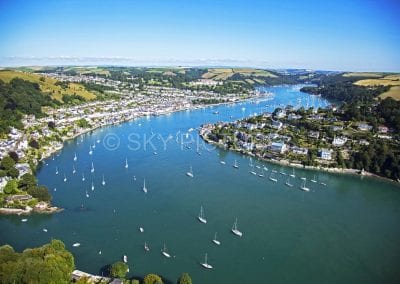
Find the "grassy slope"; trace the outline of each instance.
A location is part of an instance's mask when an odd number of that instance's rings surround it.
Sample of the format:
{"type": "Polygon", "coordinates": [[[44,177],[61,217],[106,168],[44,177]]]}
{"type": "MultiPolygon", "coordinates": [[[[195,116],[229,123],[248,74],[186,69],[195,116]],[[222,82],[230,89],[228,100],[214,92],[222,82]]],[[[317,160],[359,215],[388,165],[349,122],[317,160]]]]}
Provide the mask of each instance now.
{"type": "Polygon", "coordinates": [[[44,81],[40,80],[41,76],[37,74],[7,70],[3,70],[5,71],[0,71],[0,79],[4,81],[4,82],[8,82],[17,77],[28,81],[38,83],[40,87],[43,92],[50,93],[53,98],[57,100],[62,101],[62,95],[67,94],[71,95],[74,94],[78,95],[88,100],[94,99],[96,97],[93,93],[86,90],[83,85],[76,83],[70,83],[66,89],[64,89],[60,86],[54,84],[58,81],[52,78],[44,77],[44,81]]]}
{"type": "Polygon", "coordinates": [[[400,86],[392,86],[389,91],[382,93],[379,97],[383,99],[389,97],[391,97],[396,100],[400,100],[400,86]]]}

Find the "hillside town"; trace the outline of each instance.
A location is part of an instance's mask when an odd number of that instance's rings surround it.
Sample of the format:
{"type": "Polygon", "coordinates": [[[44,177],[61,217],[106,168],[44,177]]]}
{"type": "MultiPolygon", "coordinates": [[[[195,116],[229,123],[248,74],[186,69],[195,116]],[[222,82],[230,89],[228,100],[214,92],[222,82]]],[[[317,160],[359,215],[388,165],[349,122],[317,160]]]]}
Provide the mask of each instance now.
{"type": "MultiPolygon", "coordinates": [[[[146,85],[140,91],[137,85],[109,80],[104,80],[94,76],[87,76],[83,75],[71,76],[52,74],[43,74],[61,81],[76,82],[86,82],[114,88],[106,92],[118,95],[116,99],[86,101],[77,105],[62,105],[57,108],[45,107],[44,111],[46,115],[40,119],[32,115],[25,115],[22,120],[23,129],[11,128],[9,133],[5,139],[0,139],[0,160],[12,153],[18,157],[18,163],[14,164],[18,172],[17,176],[10,176],[6,173],[0,177],[0,194],[11,180],[20,178],[25,174],[32,174],[32,170],[43,160],[62,148],[64,141],[71,139],[100,127],[119,123],[146,116],[155,116],[169,114],[174,112],[205,107],[208,101],[223,103],[230,103],[251,97],[260,96],[259,92],[253,92],[249,95],[237,94],[224,95],[222,99],[219,94],[209,91],[201,91],[183,90],[174,88],[146,85]]],[[[12,200],[23,201],[27,204],[31,197],[24,194],[20,197],[5,196],[9,198],[8,202],[4,199],[4,204],[10,209],[14,206],[12,200]]],[[[28,213],[32,210],[28,207],[20,209],[19,213],[28,213]]],[[[8,209],[7,213],[14,212],[8,209]]]]}
{"type": "Polygon", "coordinates": [[[400,148],[400,139],[393,136],[393,130],[384,125],[376,127],[361,121],[357,123],[341,119],[342,112],[333,106],[323,109],[296,110],[289,106],[283,109],[279,108],[272,113],[268,113],[228,123],[222,122],[214,124],[203,125],[200,134],[206,141],[217,144],[222,147],[281,164],[298,167],[315,168],[343,172],[368,174],[363,170],[356,170],[351,167],[349,162],[355,153],[372,143],[389,143],[394,148],[400,148]]]}

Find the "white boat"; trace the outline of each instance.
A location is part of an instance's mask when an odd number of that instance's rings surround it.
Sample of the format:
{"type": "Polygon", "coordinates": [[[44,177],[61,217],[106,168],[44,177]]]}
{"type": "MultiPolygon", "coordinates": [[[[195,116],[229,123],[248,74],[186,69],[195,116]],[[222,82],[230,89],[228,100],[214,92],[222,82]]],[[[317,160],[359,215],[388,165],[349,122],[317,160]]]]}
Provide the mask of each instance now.
{"type": "Polygon", "coordinates": [[[158,154],[155,150],[153,153],[154,155],[158,155],[158,154]]]}
{"type": "Polygon", "coordinates": [[[304,191],[308,191],[307,192],[311,190],[307,187],[306,186],[306,179],[304,179],[302,184],[300,188],[304,191]]]}
{"type": "Polygon", "coordinates": [[[215,245],[219,245],[222,243],[218,240],[217,239],[217,232],[216,232],[212,241],[213,241],[213,243],[217,244],[215,245]]]}
{"type": "Polygon", "coordinates": [[[80,243],[75,243],[71,246],[75,247],[79,247],[80,245],[80,243]]]}
{"type": "Polygon", "coordinates": [[[293,167],[292,171],[292,174],[290,174],[290,177],[295,178],[295,169],[293,167]]]}
{"type": "Polygon", "coordinates": [[[146,242],[145,241],[144,246],[145,251],[149,251],[150,249],[146,242]]]}
{"type": "Polygon", "coordinates": [[[234,223],[232,229],[231,228],[232,233],[240,237],[242,237],[242,232],[240,232],[237,228],[237,218],[236,218],[234,223]]]}
{"type": "Polygon", "coordinates": [[[57,188],[54,188],[54,192],[58,191],[57,190],[57,188]]]}
{"type": "Polygon", "coordinates": [[[314,175],[313,179],[309,180],[312,181],[310,182],[317,183],[316,176],[317,175],[314,175]]]}
{"type": "Polygon", "coordinates": [[[93,161],[91,165],[92,166],[91,169],[91,173],[93,173],[95,169],[94,168],[93,161]]]}
{"type": "Polygon", "coordinates": [[[22,221],[20,222],[27,222],[29,220],[25,218],[20,220],[22,221]]]}
{"type": "Polygon", "coordinates": [[[170,258],[171,257],[169,253],[168,254],[167,249],[165,244],[164,242],[164,246],[162,250],[162,253],[165,257],[170,258]]]}
{"type": "Polygon", "coordinates": [[[264,171],[268,171],[268,168],[264,166],[263,169],[264,171]]]}
{"type": "Polygon", "coordinates": [[[260,177],[264,177],[264,173],[263,169],[260,169],[260,173],[257,175],[260,177]]]}
{"type": "Polygon", "coordinates": [[[63,179],[65,183],[67,180],[65,173],[64,175],[64,179],[63,179]]]}
{"type": "Polygon", "coordinates": [[[224,161],[220,161],[221,164],[225,165],[227,163],[224,161]]]}
{"type": "Polygon", "coordinates": [[[144,193],[147,193],[148,190],[147,190],[145,182],[145,179],[144,179],[142,191],[143,189],[144,193]]]}
{"type": "Polygon", "coordinates": [[[103,174],[102,185],[105,186],[106,182],[105,181],[104,176],[103,174]]]}
{"type": "Polygon", "coordinates": [[[75,152],[73,160],[76,161],[77,161],[77,156],[75,152]]]}
{"type": "Polygon", "coordinates": [[[207,258],[207,252],[205,255],[205,259],[204,263],[201,263],[202,266],[207,269],[213,269],[213,268],[209,263],[208,265],[207,258]]]}
{"type": "Polygon", "coordinates": [[[142,234],[144,231],[143,227],[139,227],[139,230],[142,234]]]}
{"type": "Polygon", "coordinates": [[[55,174],[58,175],[59,171],[58,173],[58,168],[56,166],[56,170],[55,174]]]}
{"type": "Polygon", "coordinates": [[[97,139],[96,142],[98,144],[101,142],[100,139],[97,139]]]}
{"type": "Polygon", "coordinates": [[[240,167],[238,165],[237,162],[236,158],[233,166],[233,167],[237,169],[240,167]]]}
{"type": "Polygon", "coordinates": [[[190,166],[190,168],[188,172],[187,171],[186,175],[192,178],[194,177],[193,170],[192,171],[192,166],[190,166]]]}
{"type": "Polygon", "coordinates": [[[83,172],[82,177],[82,181],[85,181],[85,177],[83,172]]]}
{"type": "Polygon", "coordinates": [[[93,192],[95,188],[94,185],[94,184],[92,180],[91,189],[93,192]]]}
{"type": "Polygon", "coordinates": [[[253,175],[257,175],[257,173],[253,170],[249,172],[253,175]]]}
{"type": "Polygon", "coordinates": [[[123,255],[123,262],[126,263],[128,262],[128,259],[126,255],[123,255]]]}
{"type": "Polygon", "coordinates": [[[90,145],[89,155],[92,155],[93,154],[92,147],[90,145]]]}
{"type": "Polygon", "coordinates": [[[95,149],[96,147],[95,143],[93,143],[92,148],[95,149]]]}
{"type": "Polygon", "coordinates": [[[74,166],[73,165],[73,169],[72,173],[75,174],[76,172],[76,170],[74,166]]]}
{"type": "Polygon", "coordinates": [[[327,186],[327,184],[323,182],[320,182],[321,185],[326,186],[327,186]]]}
{"type": "Polygon", "coordinates": [[[89,195],[87,191],[86,192],[86,197],[89,198],[89,195]]]}
{"type": "Polygon", "coordinates": [[[249,166],[252,167],[254,166],[253,163],[251,156],[250,159],[249,166]]]}
{"type": "Polygon", "coordinates": [[[272,171],[271,172],[269,177],[269,181],[270,180],[274,182],[277,182],[277,178],[275,178],[273,174],[275,173],[272,171]]]}
{"type": "Polygon", "coordinates": [[[47,232],[49,231],[45,228],[41,229],[44,231],[42,232],[47,232]]]}
{"type": "Polygon", "coordinates": [[[198,218],[198,220],[202,223],[206,224],[207,223],[207,219],[206,221],[203,210],[203,208],[201,205],[200,212],[198,218]]]}
{"type": "Polygon", "coordinates": [[[290,183],[290,176],[289,176],[285,184],[286,186],[293,187],[293,184],[290,183]]]}
{"type": "Polygon", "coordinates": [[[125,167],[127,169],[129,167],[127,159],[126,158],[125,167]]]}

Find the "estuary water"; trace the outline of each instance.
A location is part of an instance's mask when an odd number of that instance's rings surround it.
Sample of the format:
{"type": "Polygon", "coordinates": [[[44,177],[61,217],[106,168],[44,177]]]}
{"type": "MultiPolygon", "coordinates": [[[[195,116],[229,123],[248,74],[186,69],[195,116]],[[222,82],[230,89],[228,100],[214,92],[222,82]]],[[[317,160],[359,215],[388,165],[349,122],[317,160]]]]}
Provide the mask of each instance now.
{"type": "Polygon", "coordinates": [[[299,85],[264,88],[275,95],[266,99],[257,99],[231,105],[224,105],[154,117],[147,117],[118,125],[102,128],[67,142],[61,152],[46,160],[37,173],[40,184],[47,185],[52,192],[54,205],[65,208],[61,213],[49,216],[33,215],[24,224],[19,216],[0,216],[0,244],[10,244],[17,250],[44,244],[54,238],[62,240],[74,256],[77,269],[101,275],[101,268],[127,256],[130,269],[128,276],[142,277],[150,272],[160,274],[168,282],[174,283],[182,272],[188,272],[196,283],[399,283],[400,243],[400,187],[394,183],[377,179],[296,169],[292,188],[285,186],[287,176],[279,173],[292,174],[292,169],[253,159],[251,168],[249,158],[236,153],[214,148],[202,142],[196,129],[205,122],[231,121],[273,109],[280,105],[325,106],[327,102],[299,91],[299,85]],[[306,177],[310,192],[300,191],[301,177],[306,177]],[[231,230],[236,217],[242,237],[235,236],[231,230]],[[206,270],[201,266],[206,252],[213,270],[206,270]],[[197,218],[202,205],[207,224],[200,223],[197,218]],[[268,169],[262,177],[250,174],[251,169],[259,173],[264,167],[268,169]],[[269,181],[269,174],[275,168],[277,183],[269,181]],[[164,243],[171,258],[164,257],[161,253],[164,243]],[[217,246],[212,241],[216,231],[221,245],[217,246]],[[191,166],[194,178],[186,176],[191,166]],[[151,249],[147,252],[143,248],[145,241],[151,249]],[[144,178],[148,192],[143,192],[144,178]],[[236,159],[239,169],[232,168],[236,159]],[[80,247],[74,247],[73,243],[80,243],[80,247]],[[317,183],[309,182],[315,177],[317,183]]]}

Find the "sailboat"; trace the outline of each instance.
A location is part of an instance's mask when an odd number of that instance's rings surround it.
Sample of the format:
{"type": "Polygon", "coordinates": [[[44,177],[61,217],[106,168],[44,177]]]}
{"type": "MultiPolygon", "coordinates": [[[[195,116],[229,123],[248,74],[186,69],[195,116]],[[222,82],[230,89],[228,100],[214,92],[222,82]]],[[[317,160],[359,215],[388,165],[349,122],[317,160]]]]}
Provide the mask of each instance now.
{"type": "Polygon", "coordinates": [[[92,165],[91,163],[92,167],[91,168],[91,173],[95,172],[94,171],[94,166],[92,161],[92,165]]]}
{"type": "Polygon", "coordinates": [[[203,210],[203,208],[201,205],[200,212],[198,218],[198,220],[202,223],[206,224],[207,223],[207,219],[206,221],[203,210]]]}
{"type": "Polygon", "coordinates": [[[253,163],[251,156],[250,159],[249,166],[252,167],[254,166],[253,163]]]}
{"type": "Polygon", "coordinates": [[[295,178],[295,169],[293,167],[292,171],[292,174],[290,174],[290,177],[295,178]]]}
{"type": "Polygon", "coordinates": [[[317,183],[316,176],[317,175],[314,175],[313,179],[309,180],[312,181],[310,182],[317,183]]]}
{"type": "Polygon", "coordinates": [[[274,171],[271,171],[269,178],[269,180],[274,181],[272,182],[277,182],[277,178],[274,177],[274,171]]]}
{"type": "Polygon", "coordinates": [[[95,149],[96,147],[95,143],[93,143],[92,148],[95,149]]]}
{"type": "Polygon", "coordinates": [[[77,156],[75,152],[73,160],[76,161],[77,161],[77,156]]]}
{"type": "Polygon", "coordinates": [[[303,190],[308,192],[309,190],[310,192],[310,189],[306,187],[306,179],[304,179],[302,184],[300,188],[303,190]]]}
{"type": "Polygon", "coordinates": [[[192,178],[194,177],[192,167],[191,165],[190,168],[188,172],[187,171],[186,175],[192,178]]]}
{"type": "Polygon", "coordinates": [[[68,181],[67,180],[65,173],[64,176],[64,182],[68,181]]]}
{"type": "Polygon", "coordinates": [[[82,175],[82,181],[85,181],[85,177],[83,172],[82,175]]]}
{"type": "Polygon", "coordinates": [[[56,171],[55,173],[57,176],[59,172],[58,171],[58,167],[56,167],[56,171]]]}
{"type": "Polygon", "coordinates": [[[238,169],[239,166],[238,166],[236,158],[233,166],[233,167],[237,169],[238,169]]]}
{"type": "Polygon", "coordinates": [[[91,189],[93,192],[95,188],[92,180],[91,189]]]}
{"type": "Polygon", "coordinates": [[[73,169],[72,173],[75,174],[76,172],[76,170],[74,166],[73,165],[73,169]]]}
{"type": "Polygon", "coordinates": [[[150,249],[146,242],[145,241],[144,246],[145,251],[149,251],[150,249]]]}
{"type": "Polygon", "coordinates": [[[249,172],[253,175],[257,175],[256,171],[252,170],[249,172]]]}
{"type": "Polygon", "coordinates": [[[260,177],[264,177],[264,172],[262,168],[260,168],[260,173],[257,175],[260,177]]]}
{"type": "Polygon", "coordinates": [[[212,269],[213,267],[209,264],[207,262],[207,252],[205,255],[205,259],[204,263],[201,263],[202,266],[207,269],[212,269]]]}
{"type": "Polygon", "coordinates": [[[170,258],[171,257],[169,253],[168,254],[167,249],[165,244],[164,242],[164,246],[162,250],[162,253],[165,257],[170,258]]]}
{"type": "Polygon", "coordinates": [[[92,155],[93,151],[92,152],[92,147],[90,145],[89,155],[92,155]]]}
{"type": "Polygon", "coordinates": [[[292,176],[289,176],[285,184],[286,185],[290,187],[293,187],[293,184],[290,183],[290,177],[292,176]]]}
{"type": "Polygon", "coordinates": [[[103,174],[102,185],[105,186],[106,182],[105,181],[104,176],[103,174]]]}
{"type": "Polygon", "coordinates": [[[234,223],[232,229],[231,228],[232,233],[240,237],[242,237],[242,232],[240,232],[237,228],[237,218],[236,218],[234,223]]]}
{"type": "Polygon", "coordinates": [[[129,166],[128,165],[128,162],[126,158],[125,166],[126,170],[129,166]]]}
{"type": "Polygon", "coordinates": [[[123,262],[126,263],[128,262],[127,256],[125,255],[123,255],[123,262]]]}
{"type": "Polygon", "coordinates": [[[147,188],[146,187],[145,180],[144,178],[143,187],[144,188],[142,188],[145,194],[146,192],[147,194],[147,188]]]}
{"type": "Polygon", "coordinates": [[[213,241],[213,243],[217,244],[215,245],[220,245],[221,244],[219,240],[217,240],[217,232],[216,232],[212,241],[213,241]]]}
{"type": "Polygon", "coordinates": [[[89,198],[89,195],[86,189],[86,197],[89,198]]]}

